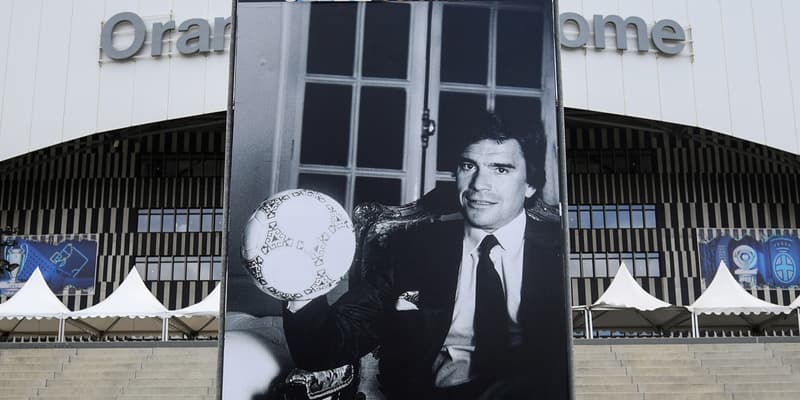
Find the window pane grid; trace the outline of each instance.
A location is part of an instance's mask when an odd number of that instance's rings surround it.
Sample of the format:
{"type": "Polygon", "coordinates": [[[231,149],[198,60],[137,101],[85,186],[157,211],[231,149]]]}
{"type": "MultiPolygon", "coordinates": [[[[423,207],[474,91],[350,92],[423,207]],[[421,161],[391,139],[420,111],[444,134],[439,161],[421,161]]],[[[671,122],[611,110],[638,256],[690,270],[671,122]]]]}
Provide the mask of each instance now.
{"type": "Polygon", "coordinates": [[[212,280],[217,281],[221,280],[222,274],[222,260],[221,256],[151,256],[147,257],[136,257],[134,266],[143,280],[156,281],[208,281],[212,280]]]}
{"type": "Polygon", "coordinates": [[[623,262],[631,274],[636,277],[646,278],[649,277],[661,277],[660,256],[658,252],[643,253],[638,252],[634,253],[571,253],[569,257],[569,268],[570,276],[574,278],[613,278],[616,274],[623,262]]]}
{"type": "MultiPolygon", "coordinates": [[[[408,78],[407,64],[409,53],[405,51],[411,43],[409,24],[410,6],[405,4],[362,4],[353,5],[355,12],[352,19],[342,22],[346,25],[343,29],[350,31],[354,40],[349,41],[347,54],[351,54],[352,68],[345,73],[338,71],[324,71],[309,64],[304,78],[306,85],[343,86],[349,88],[350,96],[346,101],[349,108],[346,114],[349,121],[345,130],[347,137],[346,146],[336,163],[312,161],[313,157],[301,157],[301,162],[297,170],[298,186],[325,192],[340,201],[346,209],[350,209],[356,204],[356,177],[371,177],[396,176],[402,191],[392,203],[400,203],[405,174],[405,153],[403,149],[406,131],[414,127],[401,127],[395,131],[393,145],[384,147],[384,156],[358,152],[359,146],[373,148],[368,141],[373,140],[384,130],[380,128],[381,121],[393,121],[391,126],[404,125],[408,117],[408,98],[412,83],[408,78]],[[375,93],[383,93],[388,90],[394,94],[395,106],[378,108],[389,115],[385,118],[374,116],[376,104],[372,101],[362,104],[362,96],[375,97],[375,93]],[[380,47],[375,44],[391,39],[391,48],[380,47]],[[375,166],[392,168],[378,171],[368,168],[375,166]],[[326,192],[326,188],[337,192],[333,193],[326,192]]],[[[305,132],[305,121],[318,120],[316,113],[323,112],[323,108],[314,109],[306,97],[303,115],[305,132]]],[[[308,59],[320,58],[327,50],[322,47],[309,46],[308,59]]],[[[317,148],[315,144],[305,142],[314,139],[303,132],[301,136],[306,149],[317,148]]],[[[320,28],[314,26],[316,22],[312,17],[310,32],[326,29],[323,20],[319,18],[320,28]]],[[[316,8],[324,11],[325,5],[316,4],[311,7],[313,16],[316,8]]]]}
{"type": "Polygon", "coordinates": [[[657,228],[657,222],[655,205],[572,205],[568,207],[569,228],[592,229],[624,229],[657,228]]]}
{"type": "Polygon", "coordinates": [[[221,232],[222,228],[222,209],[201,209],[146,209],[138,210],[137,215],[137,232],[164,232],[168,233],[175,232],[181,233],[186,232],[221,232]]]}

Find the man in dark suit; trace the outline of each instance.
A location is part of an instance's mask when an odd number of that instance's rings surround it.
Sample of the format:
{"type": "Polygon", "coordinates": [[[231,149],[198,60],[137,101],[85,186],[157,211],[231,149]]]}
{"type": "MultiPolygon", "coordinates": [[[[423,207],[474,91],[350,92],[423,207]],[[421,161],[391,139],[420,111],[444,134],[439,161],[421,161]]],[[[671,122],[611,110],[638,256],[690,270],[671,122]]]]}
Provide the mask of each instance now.
{"type": "Polygon", "coordinates": [[[422,225],[392,236],[386,249],[361,283],[329,307],[324,297],[305,303],[289,303],[284,316],[284,327],[292,356],[299,367],[312,370],[333,368],[357,360],[380,344],[379,379],[384,393],[391,399],[564,399],[569,398],[568,341],[565,285],[561,259],[561,229],[558,223],[538,222],[526,216],[524,203],[544,186],[544,136],[540,131],[521,135],[508,131],[496,117],[492,116],[469,139],[455,171],[461,219],[422,225]]]}

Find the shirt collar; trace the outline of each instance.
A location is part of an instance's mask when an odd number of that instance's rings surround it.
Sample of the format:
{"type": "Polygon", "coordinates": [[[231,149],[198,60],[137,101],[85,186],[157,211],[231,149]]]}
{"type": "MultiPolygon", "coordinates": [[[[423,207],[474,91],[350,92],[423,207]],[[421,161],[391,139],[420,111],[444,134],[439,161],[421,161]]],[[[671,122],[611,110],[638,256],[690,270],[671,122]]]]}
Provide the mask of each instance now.
{"type": "MultiPolygon", "coordinates": [[[[513,249],[521,247],[524,239],[526,216],[524,209],[519,215],[503,226],[491,233],[496,237],[501,247],[506,250],[513,249]]],[[[465,221],[465,230],[464,241],[465,249],[470,249],[469,252],[475,251],[484,238],[490,233],[478,228],[471,226],[465,221]]]]}

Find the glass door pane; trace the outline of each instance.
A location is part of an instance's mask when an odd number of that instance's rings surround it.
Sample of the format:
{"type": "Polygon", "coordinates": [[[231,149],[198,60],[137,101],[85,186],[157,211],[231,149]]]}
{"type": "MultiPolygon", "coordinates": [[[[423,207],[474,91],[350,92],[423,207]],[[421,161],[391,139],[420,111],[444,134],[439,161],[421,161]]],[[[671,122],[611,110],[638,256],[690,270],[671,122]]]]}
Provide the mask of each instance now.
{"type": "Polygon", "coordinates": [[[408,104],[418,104],[423,95],[418,79],[412,79],[412,58],[424,53],[424,45],[412,40],[411,26],[426,22],[422,17],[428,4],[385,3],[361,3],[341,7],[315,2],[310,7],[307,67],[301,79],[305,88],[302,109],[301,147],[297,175],[297,187],[317,190],[329,194],[349,210],[361,202],[374,201],[391,204],[400,204],[408,190],[405,186],[415,167],[407,165],[408,152],[419,152],[418,148],[408,149],[410,135],[419,135],[419,123],[411,119],[411,114],[422,112],[412,110],[408,104]],[[330,48],[338,49],[333,55],[330,48]]]}
{"type": "Polygon", "coordinates": [[[541,11],[524,3],[516,3],[511,6],[500,3],[434,3],[432,31],[442,33],[434,36],[431,45],[431,84],[429,89],[431,101],[430,107],[438,128],[436,135],[431,138],[436,144],[427,156],[437,160],[429,163],[428,176],[436,179],[426,179],[427,191],[436,185],[454,180],[452,173],[466,144],[464,137],[484,119],[488,111],[497,113],[509,129],[520,131],[530,130],[543,123],[542,98],[548,93],[544,88],[543,64],[552,61],[545,53],[543,42],[544,28],[548,26],[541,11]]]}

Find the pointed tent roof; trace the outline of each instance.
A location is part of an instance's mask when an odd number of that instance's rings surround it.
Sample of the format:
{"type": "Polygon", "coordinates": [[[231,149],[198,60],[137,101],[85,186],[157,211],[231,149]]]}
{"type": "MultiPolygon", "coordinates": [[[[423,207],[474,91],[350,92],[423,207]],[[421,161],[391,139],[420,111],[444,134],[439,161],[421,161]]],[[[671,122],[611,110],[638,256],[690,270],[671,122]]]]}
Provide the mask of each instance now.
{"type": "Polygon", "coordinates": [[[798,308],[800,308],[800,297],[797,297],[788,307],[793,309],[798,308]]]}
{"type": "Polygon", "coordinates": [[[206,296],[203,300],[193,305],[178,310],[170,311],[170,315],[174,317],[171,321],[170,325],[187,334],[194,335],[204,333],[213,335],[219,333],[220,295],[220,286],[218,284],[213,291],[206,296]]]}
{"type": "Polygon", "coordinates": [[[134,267],[119,287],[115,290],[103,301],[95,305],[82,310],[74,311],[69,316],[73,318],[97,318],[120,317],[136,317],[140,318],[153,317],[166,317],[170,314],[166,308],[149,290],[145,285],[136,269],[134,267]]]}
{"type": "Polygon", "coordinates": [[[56,297],[45,281],[41,272],[38,267],[20,290],[4,303],[0,304],[0,319],[25,319],[62,318],[66,317],[70,314],[70,310],[56,297]]]}
{"type": "MultiPolygon", "coordinates": [[[[668,328],[690,317],[685,307],[677,307],[652,296],[641,287],[631,275],[627,267],[622,262],[613,280],[600,298],[593,305],[573,307],[575,311],[583,308],[591,311],[591,322],[594,329],[631,329],[668,328]]],[[[575,320],[575,326],[581,326],[580,321],[575,320]]]]}
{"type": "Polygon", "coordinates": [[[661,308],[673,307],[672,305],[661,300],[651,295],[640,286],[631,275],[623,262],[618,270],[612,282],[600,298],[589,307],[593,309],[602,308],[631,308],[643,311],[650,311],[661,308]]]}
{"type": "Polygon", "coordinates": [[[723,260],[719,266],[713,280],[699,298],[691,305],[687,307],[691,312],[699,314],[749,314],[768,313],[772,314],[783,313],[789,313],[791,310],[790,306],[781,306],[758,299],[746,291],[731,274],[723,260]]]}
{"type": "Polygon", "coordinates": [[[170,315],[174,317],[210,316],[218,316],[220,307],[220,287],[218,283],[214,290],[201,301],[193,305],[181,309],[170,311],[170,315]]]}

